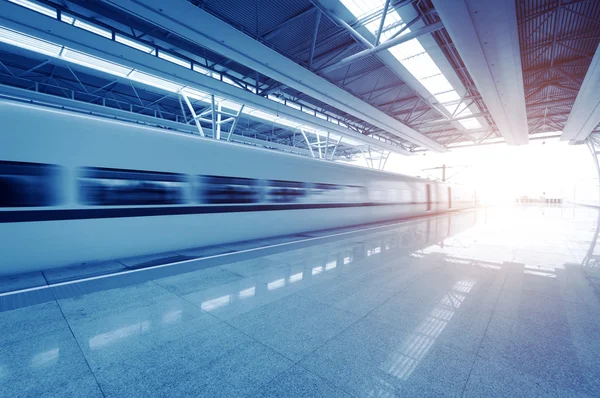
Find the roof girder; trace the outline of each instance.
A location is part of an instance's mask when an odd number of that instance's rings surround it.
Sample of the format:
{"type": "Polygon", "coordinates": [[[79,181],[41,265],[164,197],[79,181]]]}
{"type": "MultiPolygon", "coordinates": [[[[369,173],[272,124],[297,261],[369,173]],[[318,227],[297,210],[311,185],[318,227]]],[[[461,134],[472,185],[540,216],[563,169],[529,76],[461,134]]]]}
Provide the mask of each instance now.
{"type": "Polygon", "coordinates": [[[600,122],[600,44],[596,51],[572,108],[571,112],[563,129],[561,137],[561,141],[579,142],[587,138],[600,122]]]}
{"type": "Polygon", "coordinates": [[[524,94],[523,75],[521,67],[515,5],[514,0],[504,0],[500,1],[488,0],[479,1],[471,0],[432,0],[435,7],[480,93],[492,117],[506,141],[510,145],[526,144],[528,140],[528,133],[524,94]],[[486,40],[487,36],[494,39],[486,40]]]}

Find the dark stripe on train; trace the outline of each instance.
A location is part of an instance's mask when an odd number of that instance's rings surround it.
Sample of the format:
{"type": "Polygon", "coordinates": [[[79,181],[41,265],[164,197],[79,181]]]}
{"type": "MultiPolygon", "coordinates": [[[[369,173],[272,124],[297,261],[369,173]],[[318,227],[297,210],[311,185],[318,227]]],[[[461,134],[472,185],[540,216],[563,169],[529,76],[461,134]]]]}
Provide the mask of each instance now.
{"type": "Polygon", "coordinates": [[[183,215],[204,214],[271,211],[317,209],[388,206],[426,204],[424,203],[371,203],[336,203],[314,204],[288,204],[284,205],[270,204],[219,206],[188,206],[172,207],[130,208],[61,209],[43,210],[32,210],[0,211],[0,223],[71,220],[138,217],[183,215]]]}

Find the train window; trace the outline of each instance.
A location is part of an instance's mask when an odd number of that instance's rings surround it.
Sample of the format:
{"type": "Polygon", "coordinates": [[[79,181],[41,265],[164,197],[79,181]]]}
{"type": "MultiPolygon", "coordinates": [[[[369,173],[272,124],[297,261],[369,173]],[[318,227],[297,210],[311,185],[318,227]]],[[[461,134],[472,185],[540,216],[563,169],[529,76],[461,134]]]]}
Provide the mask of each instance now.
{"type": "Polygon", "coordinates": [[[355,186],[343,186],[343,189],[346,203],[347,202],[354,203],[358,203],[362,201],[363,201],[363,193],[366,188],[365,187],[355,186]]]}
{"type": "Polygon", "coordinates": [[[345,199],[345,193],[342,185],[319,183],[315,183],[312,190],[311,195],[315,202],[343,202],[345,199]]]}
{"type": "Polygon", "coordinates": [[[0,161],[0,207],[33,207],[57,205],[61,202],[60,187],[60,166],[47,164],[4,161],[0,161]]]}
{"type": "Polygon", "coordinates": [[[200,176],[199,197],[201,203],[216,204],[232,204],[255,203],[259,202],[261,190],[257,180],[246,178],[242,178],[215,176],[200,176]]]}
{"type": "Polygon", "coordinates": [[[306,197],[309,192],[309,189],[306,184],[302,182],[272,180],[267,182],[266,194],[267,196],[267,201],[277,203],[288,203],[299,202],[306,197]]]}
{"type": "Polygon", "coordinates": [[[388,192],[384,189],[376,187],[371,187],[373,188],[369,188],[369,194],[371,202],[384,202],[386,201],[388,192]]]}
{"type": "Polygon", "coordinates": [[[118,205],[145,205],[154,204],[169,205],[183,203],[185,198],[185,190],[188,186],[187,177],[182,174],[158,172],[99,168],[88,167],[81,169],[79,180],[79,197],[82,204],[91,205],[111,206],[118,205]]]}

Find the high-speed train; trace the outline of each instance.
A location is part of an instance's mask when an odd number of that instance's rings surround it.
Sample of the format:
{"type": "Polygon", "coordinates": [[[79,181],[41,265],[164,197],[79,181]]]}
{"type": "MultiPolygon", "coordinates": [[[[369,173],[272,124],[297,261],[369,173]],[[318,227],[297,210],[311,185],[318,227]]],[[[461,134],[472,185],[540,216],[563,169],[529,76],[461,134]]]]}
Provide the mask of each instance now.
{"type": "Polygon", "coordinates": [[[218,244],[410,217],[473,207],[477,203],[474,190],[396,174],[349,166],[237,144],[97,117],[11,101],[0,101],[0,274],[9,274],[218,244]]]}

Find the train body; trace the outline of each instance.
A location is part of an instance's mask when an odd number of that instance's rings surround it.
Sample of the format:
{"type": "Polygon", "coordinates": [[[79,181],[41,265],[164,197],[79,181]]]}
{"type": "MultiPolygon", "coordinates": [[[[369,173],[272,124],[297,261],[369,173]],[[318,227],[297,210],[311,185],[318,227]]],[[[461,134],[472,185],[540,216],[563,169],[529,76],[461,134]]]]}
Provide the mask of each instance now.
{"type": "Polygon", "coordinates": [[[24,272],[97,261],[282,235],[412,217],[474,207],[477,202],[474,190],[406,176],[317,160],[234,143],[229,143],[108,119],[9,101],[0,101],[0,254],[0,275],[24,272]]]}

